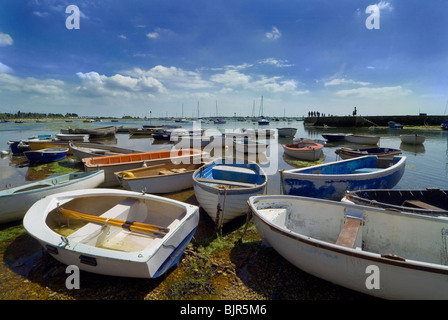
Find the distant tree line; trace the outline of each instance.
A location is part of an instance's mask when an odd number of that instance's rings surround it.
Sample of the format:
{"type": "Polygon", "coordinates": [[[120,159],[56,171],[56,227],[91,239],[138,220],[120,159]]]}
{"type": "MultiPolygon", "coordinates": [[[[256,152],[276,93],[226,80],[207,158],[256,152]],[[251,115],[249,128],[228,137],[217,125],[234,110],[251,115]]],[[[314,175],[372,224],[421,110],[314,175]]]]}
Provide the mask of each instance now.
{"type": "Polygon", "coordinates": [[[5,119],[13,119],[17,118],[24,119],[31,119],[50,118],[78,118],[78,114],[74,113],[66,113],[65,115],[56,113],[43,113],[27,112],[23,112],[19,111],[16,113],[0,113],[0,118],[5,119]]]}

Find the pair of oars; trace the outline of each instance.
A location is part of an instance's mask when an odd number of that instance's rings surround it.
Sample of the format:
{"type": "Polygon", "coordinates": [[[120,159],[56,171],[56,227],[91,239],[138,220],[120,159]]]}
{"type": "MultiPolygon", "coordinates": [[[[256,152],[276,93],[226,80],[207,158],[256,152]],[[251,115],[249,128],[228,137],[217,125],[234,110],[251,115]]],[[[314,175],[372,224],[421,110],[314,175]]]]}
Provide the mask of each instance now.
{"type": "Polygon", "coordinates": [[[132,221],[126,221],[117,219],[113,219],[80,213],[69,209],[59,208],[59,214],[64,217],[72,219],[80,219],[91,222],[101,224],[105,224],[122,228],[130,231],[161,236],[163,237],[165,235],[169,232],[169,228],[167,228],[155,225],[143,223],[132,221]]]}

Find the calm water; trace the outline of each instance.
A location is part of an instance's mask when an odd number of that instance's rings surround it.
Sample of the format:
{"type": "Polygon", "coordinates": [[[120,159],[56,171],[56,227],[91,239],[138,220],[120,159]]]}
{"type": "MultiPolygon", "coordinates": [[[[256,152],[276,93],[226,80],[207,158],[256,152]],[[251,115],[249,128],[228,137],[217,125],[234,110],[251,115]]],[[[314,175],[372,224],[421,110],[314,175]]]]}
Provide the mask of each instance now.
{"type": "MultiPolygon", "coordinates": [[[[439,128],[417,129],[398,129],[378,128],[374,129],[362,128],[323,128],[305,127],[302,121],[280,122],[271,122],[269,126],[259,126],[254,122],[227,121],[227,123],[218,125],[205,123],[201,124],[202,128],[207,130],[207,134],[219,131],[238,131],[243,128],[251,128],[274,129],[282,127],[293,127],[298,129],[295,137],[322,139],[322,133],[336,132],[381,135],[380,147],[400,148],[407,159],[406,169],[402,179],[395,188],[404,189],[417,189],[431,187],[437,187],[443,189],[448,189],[447,177],[448,173],[448,131],[444,131],[439,128]],[[399,136],[403,133],[416,133],[427,136],[424,144],[420,146],[413,146],[402,144],[399,136]]],[[[27,139],[32,136],[49,134],[53,135],[68,127],[76,128],[99,127],[112,125],[139,128],[143,125],[179,124],[188,129],[192,128],[192,124],[156,121],[130,121],[84,123],[80,121],[74,121],[70,123],[63,121],[50,121],[42,123],[31,122],[18,124],[13,122],[7,123],[0,123],[0,150],[8,150],[8,140],[27,139]]],[[[38,170],[28,166],[25,158],[6,156],[0,158],[0,189],[22,185],[29,182],[42,179],[54,174],[44,166],[38,170]]],[[[292,142],[292,138],[276,138],[269,141],[271,148],[267,158],[264,162],[264,168],[269,174],[267,194],[277,194],[281,193],[279,170],[293,168],[291,164],[285,161],[281,144],[292,142]]],[[[171,149],[173,145],[168,143],[154,143],[154,138],[148,137],[130,138],[128,133],[117,133],[115,138],[97,141],[122,147],[144,151],[167,150],[171,149]]],[[[334,151],[339,147],[359,148],[368,146],[355,145],[342,142],[327,143],[324,149],[324,162],[339,160],[334,151]]],[[[60,164],[70,168],[83,168],[71,158],[60,164]]]]}

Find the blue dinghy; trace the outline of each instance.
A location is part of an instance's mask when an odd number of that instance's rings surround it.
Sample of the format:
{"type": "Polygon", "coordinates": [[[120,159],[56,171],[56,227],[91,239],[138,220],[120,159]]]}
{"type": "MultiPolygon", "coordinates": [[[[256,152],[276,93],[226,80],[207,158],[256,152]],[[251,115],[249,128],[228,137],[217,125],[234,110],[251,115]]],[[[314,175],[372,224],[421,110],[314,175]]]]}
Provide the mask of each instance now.
{"type": "Polygon", "coordinates": [[[27,158],[30,163],[46,163],[63,160],[66,156],[69,150],[68,148],[56,147],[52,148],[50,148],[37,150],[25,151],[24,154],[27,158]]]}
{"type": "Polygon", "coordinates": [[[364,156],[351,159],[332,162],[328,163],[304,168],[287,170],[280,171],[283,190],[284,194],[335,200],[340,201],[347,191],[351,191],[365,189],[389,189],[394,187],[400,180],[404,174],[406,157],[402,156],[398,156],[391,158],[379,158],[376,156],[364,156]]]}

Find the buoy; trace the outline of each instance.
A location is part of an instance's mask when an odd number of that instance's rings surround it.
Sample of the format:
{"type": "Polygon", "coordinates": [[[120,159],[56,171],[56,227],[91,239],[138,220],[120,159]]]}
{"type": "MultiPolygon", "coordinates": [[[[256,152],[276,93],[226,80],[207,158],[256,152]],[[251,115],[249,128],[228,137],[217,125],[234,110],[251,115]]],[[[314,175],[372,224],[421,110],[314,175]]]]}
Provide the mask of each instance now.
{"type": "Polygon", "coordinates": [[[132,177],[130,178],[135,177],[133,173],[131,172],[124,171],[122,174],[123,177],[132,177]]]}

